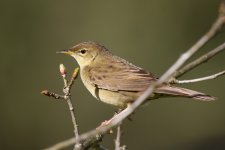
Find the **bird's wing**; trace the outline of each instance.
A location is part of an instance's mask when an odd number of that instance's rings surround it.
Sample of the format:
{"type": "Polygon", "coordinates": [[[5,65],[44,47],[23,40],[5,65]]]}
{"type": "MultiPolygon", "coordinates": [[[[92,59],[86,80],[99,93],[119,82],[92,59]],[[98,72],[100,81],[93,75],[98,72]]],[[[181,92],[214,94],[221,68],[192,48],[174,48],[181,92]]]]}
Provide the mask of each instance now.
{"type": "Polygon", "coordinates": [[[99,88],[114,91],[133,91],[138,92],[146,90],[152,82],[156,80],[156,79],[153,74],[150,73],[125,61],[126,60],[119,61],[117,60],[112,63],[108,64],[103,63],[97,67],[90,68],[89,71],[88,76],[89,74],[89,80],[99,88]]]}

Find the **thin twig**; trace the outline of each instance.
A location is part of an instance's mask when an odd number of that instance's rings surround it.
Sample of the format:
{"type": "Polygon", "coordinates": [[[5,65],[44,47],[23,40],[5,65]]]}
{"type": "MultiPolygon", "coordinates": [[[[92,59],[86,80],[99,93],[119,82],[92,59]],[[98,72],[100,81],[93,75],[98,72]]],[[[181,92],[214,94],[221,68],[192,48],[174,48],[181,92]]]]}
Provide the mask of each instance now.
{"type": "Polygon", "coordinates": [[[72,119],[72,120],[74,127],[74,133],[77,140],[78,136],[79,138],[78,127],[75,116],[74,112],[74,108],[71,102],[71,100],[69,97],[67,100],[67,103],[69,107],[72,119]]]}
{"type": "MultiPolygon", "coordinates": [[[[212,39],[219,30],[224,26],[225,22],[225,0],[221,1],[219,8],[219,14],[217,19],[208,32],[194,45],[192,47],[189,51],[190,53],[194,52],[194,53],[204,45],[211,39],[212,39]]],[[[175,67],[177,68],[176,70],[178,71],[172,70],[171,71],[171,72],[175,72],[172,78],[173,81],[173,78],[177,78],[181,76],[185,73],[191,70],[204,62],[205,62],[223,50],[224,50],[225,46],[225,43],[224,43],[222,44],[213,50],[212,50],[206,54],[200,57],[194,61],[188,64],[181,69],[179,70],[177,70],[177,69],[182,66],[175,67]]],[[[184,56],[183,56],[184,58],[186,57],[184,56]]],[[[185,58],[184,60],[186,61],[185,58]]]]}
{"type": "Polygon", "coordinates": [[[74,137],[69,139],[68,139],[60,142],[48,148],[44,149],[45,150],[57,150],[61,149],[65,147],[67,147],[74,144],[75,142],[75,138],[74,137]]]}
{"type": "Polygon", "coordinates": [[[180,84],[191,83],[203,81],[208,80],[214,79],[219,77],[223,75],[225,75],[225,70],[223,71],[222,71],[218,73],[208,76],[194,79],[186,80],[174,80],[175,85],[176,84],[180,84]]]}
{"type": "MultiPolygon", "coordinates": [[[[115,142],[115,150],[125,150],[126,148],[126,146],[125,145],[121,146],[121,142],[122,130],[122,121],[117,127],[117,132],[115,142]]],[[[115,113],[114,117],[123,110],[121,109],[120,109],[115,113]]]]}
{"type": "Polygon", "coordinates": [[[173,78],[178,78],[180,77],[187,72],[190,71],[198,66],[203,63],[207,61],[215,56],[221,52],[225,50],[225,41],[224,43],[220,45],[214,49],[203,55],[190,63],[186,65],[176,72],[175,73],[173,76],[173,78]]]}
{"type": "MultiPolygon", "coordinates": [[[[98,148],[98,150],[107,150],[107,148],[105,148],[99,144],[102,140],[102,136],[101,138],[89,139],[88,139],[83,143],[82,144],[82,148],[85,150],[87,150],[92,147],[93,148],[98,148]]],[[[45,150],[58,150],[69,146],[74,144],[75,139],[73,136],[72,138],[62,141],[48,148],[44,149],[45,150]]]]}
{"type": "Polygon", "coordinates": [[[220,29],[221,29],[225,22],[225,15],[223,12],[223,14],[221,13],[216,21],[212,26],[208,32],[193,45],[188,51],[181,55],[179,59],[174,63],[173,67],[172,67],[163,75],[159,81],[161,83],[162,83],[166,81],[170,79],[167,77],[171,77],[171,75],[175,73],[190,57],[194,54],[203,46],[211,39],[215,36],[216,32],[217,34],[220,29]],[[169,75],[169,76],[167,75],[168,73],[169,75]]]}
{"type": "Polygon", "coordinates": [[[115,141],[115,150],[121,150],[120,142],[121,140],[121,133],[122,135],[121,130],[121,124],[117,126],[117,133],[115,141]]]}
{"type": "MultiPolygon", "coordinates": [[[[74,131],[75,139],[78,139],[79,137],[78,127],[75,116],[74,108],[71,101],[71,96],[70,91],[75,79],[77,78],[78,74],[79,68],[76,68],[73,73],[73,74],[69,83],[68,82],[66,78],[66,69],[64,65],[62,63],[60,66],[60,71],[63,78],[64,84],[64,86],[63,91],[65,95],[65,99],[68,105],[70,111],[72,122],[74,127],[74,131]]],[[[74,150],[80,150],[81,148],[81,144],[79,142],[74,145],[74,150]]]]}
{"type": "Polygon", "coordinates": [[[224,17],[224,21],[225,23],[225,19],[224,15],[225,17],[225,0],[222,0],[220,4],[219,11],[219,16],[220,16],[224,17]]]}
{"type": "MultiPolygon", "coordinates": [[[[63,79],[64,85],[63,91],[64,95],[60,95],[52,92],[47,91],[49,90],[44,90],[40,93],[46,96],[52,97],[56,99],[62,99],[66,101],[68,105],[70,112],[71,117],[74,129],[74,135],[75,139],[73,138],[72,137],[73,141],[72,143],[71,140],[57,144],[52,147],[48,148],[48,150],[57,149],[62,146],[62,147],[68,144],[74,143],[74,140],[79,138],[78,126],[76,120],[74,110],[74,108],[71,101],[71,96],[70,91],[75,79],[77,78],[78,74],[79,68],[76,68],[73,73],[73,74],[69,83],[68,82],[66,78],[67,76],[67,74],[65,66],[62,64],[60,64],[59,68],[61,75],[63,79]]],[[[80,150],[82,145],[79,142],[74,145],[74,150],[80,150]]]]}
{"type": "Polygon", "coordinates": [[[63,99],[64,101],[65,97],[62,95],[61,95],[51,92],[47,90],[43,90],[42,92],[41,90],[41,94],[46,95],[44,96],[52,97],[56,99],[63,99]]]}

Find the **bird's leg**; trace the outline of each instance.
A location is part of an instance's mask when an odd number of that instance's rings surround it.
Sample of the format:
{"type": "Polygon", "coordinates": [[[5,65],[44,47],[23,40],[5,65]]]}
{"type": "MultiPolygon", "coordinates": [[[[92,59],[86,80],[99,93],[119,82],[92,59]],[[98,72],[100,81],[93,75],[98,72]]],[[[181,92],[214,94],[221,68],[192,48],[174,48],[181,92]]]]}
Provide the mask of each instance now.
{"type": "MultiPolygon", "coordinates": [[[[113,117],[111,119],[103,121],[99,127],[97,127],[97,129],[103,126],[106,126],[110,124],[112,120],[114,120],[117,116],[119,114],[126,109],[119,108],[116,112],[115,110],[115,113],[113,117]]],[[[132,121],[131,115],[130,117],[129,115],[128,120],[132,121]]],[[[127,106],[128,108],[130,106],[130,102],[127,106]]],[[[132,114],[134,114],[133,112],[132,114]]]]}
{"type": "Polygon", "coordinates": [[[115,111],[115,113],[113,117],[111,119],[103,121],[101,124],[98,128],[103,126],[107,126],[109,123],[110,125],[110,123],[117,115],[118,114],[124,109],[118,109],[118,111],[115,111]]]}

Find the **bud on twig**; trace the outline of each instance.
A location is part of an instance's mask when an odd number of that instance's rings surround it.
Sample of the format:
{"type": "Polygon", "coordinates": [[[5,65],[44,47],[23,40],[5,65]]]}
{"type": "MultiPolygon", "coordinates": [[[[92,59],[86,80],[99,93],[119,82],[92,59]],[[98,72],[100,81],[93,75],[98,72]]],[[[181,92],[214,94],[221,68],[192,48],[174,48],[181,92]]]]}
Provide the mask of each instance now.
{"type": "Polygon", "coordinates": [[[75,68],[73,73],[72,76],[72,77],[74,81],[77,77],[78,76],[79,68],[75,68]]]}
{"type": "Polygon", "coordinates": [[[49,91],[47,90],[43,90],[42,92],[41,90],[41,94],[48,96],[50,96],[51,95],[49,91]]]}
{"type": "Polygon", "coordinates": [[[73,85],[74,81],[78,76],[79,68],[75,68],[70,81],[69,83],[69,87],[71,87],[73,85]]]}
{"type": "Polygon", "coordinates": [[[65,79],[66,74],[67,74],[65,66],[62,64],[60,64],[59,69],[61,74],[65,79]]]}
{"type": "Polygon", "coordinates": [[[64,97],[58,94],[51,92],[47,90],[43,90],[42,92],[41,90],[41,94],[46,95],[44,96],[52,97],[56,99],[64,99],[64,97]]]}
{"type": "Polygon", "coordinates": [[[225,0],[223,0],[220,5],[219,11],[219,15],[222,17],[225,17],[225,0]]]}

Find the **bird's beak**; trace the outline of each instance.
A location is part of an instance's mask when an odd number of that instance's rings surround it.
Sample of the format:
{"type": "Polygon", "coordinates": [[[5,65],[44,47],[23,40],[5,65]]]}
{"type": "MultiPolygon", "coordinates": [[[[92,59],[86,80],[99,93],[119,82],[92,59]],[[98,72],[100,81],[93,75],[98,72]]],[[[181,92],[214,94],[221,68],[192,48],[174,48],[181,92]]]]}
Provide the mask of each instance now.
{"type": "Polygon", "coordinates": [[[57,51],[56,53],[61,53],[71,55],[74,53],[68,49],[66,50],[57,51]]]}

